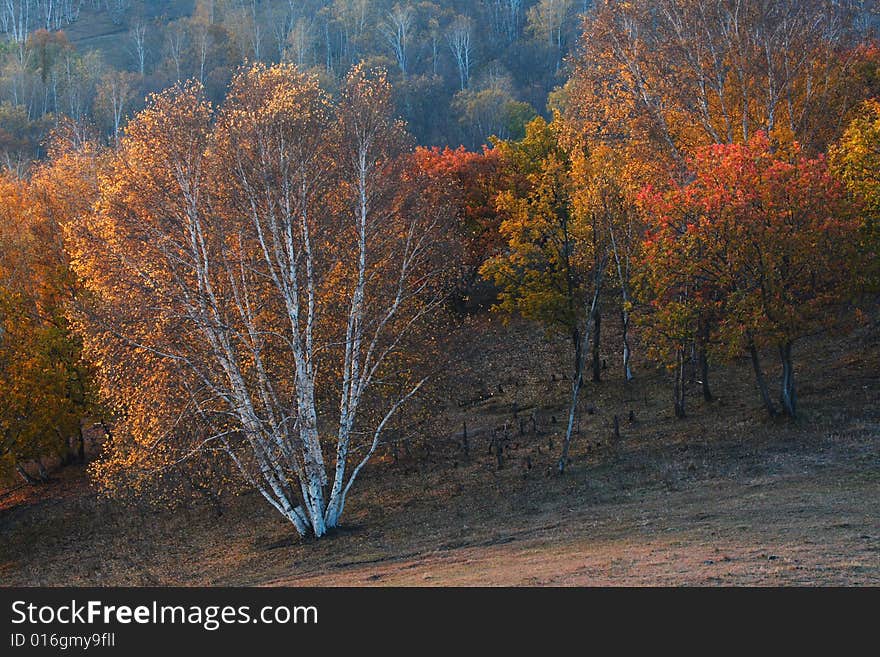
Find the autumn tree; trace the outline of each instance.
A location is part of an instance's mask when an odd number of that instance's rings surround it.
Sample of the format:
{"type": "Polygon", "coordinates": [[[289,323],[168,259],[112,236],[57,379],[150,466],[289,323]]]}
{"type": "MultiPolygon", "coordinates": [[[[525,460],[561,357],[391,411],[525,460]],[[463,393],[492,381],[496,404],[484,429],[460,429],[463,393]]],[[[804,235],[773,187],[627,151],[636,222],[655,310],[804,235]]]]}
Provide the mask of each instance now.
{"type": "MultiPolygon", "coordinates": [[[[648,357],[665,364],[672,374],[673,407],[675,416],[681,418],[686,416],[687,368],[692,353],[699,350],[700,378],[706,400],[711,401],[709,390],[708,353],[712,334],[717,332],[717,319],[722,309],[725,291],[722,284],[711,275],[716,265],[707,266],[706,233],[695,229],[699,215],[693,204],[685,201],[686,193],[684,188],[665,193],[648,188],[640,195],[641,206],[646,210],[648,229],[640,249],[642,260],[635,277],[637,293],[643,303],[640,316],[643,340],[648,346],[648,357]]],[[[763,398],[769,409],[773,409],[760,367],[754,335],[749,333],[747,339],[763,398]]]]}
{"type": "Polygon", "coordinates": [[[499,142],[497,148],[504,163],[518,173],[525,181],[524,188],[503,190],[497,197],[496,207],[503,218],[499,230],[507,244],[504,252],[489,260],[481,269],[482,275],[493,281],[500,290],[496,310],[519,314],[561,331],[570,338],[573,354],[571,403],[559,471],[565,470],[582,384],[586,352],[590,343],[608,258],[596,250],[592,224],[573,210],[569,156],[559,147],[553,126],[539,117],[528,125],[526,137],[518,142],[499,142]]]}
{"type": "MultiPolygon", "coordinates": [[[[632,280],[636,269],[643,228],[640,214],[635,201],[635,187],[637,178],[633,179],[627,163],[618,152],[604,144],[597,142],[581,148],[574,147],[570,151],[573,187],[573,205],[577,214],[590,222],[592,247],[596,263],[604,254],[609,259],[612,278],[615,282],[618,294],[616,306],[619,310],[621,322],[621,350],[624,381],[633,380],[631,336],[630,329],[633,304],[632,293],[632,280]]],[[[594,333],[592,364],[594,381],[599,381],[600,365],[599,349],[600,339],[600,315],[597,309],[594,333]]],[[[565,138],[560,138],[561,143],[565,144],[565,138]]]]}
{"type": "MultiPolygon", "coordinates": [[[[786,150],[796,143],[808,154],[819,154],[839,133],[850,108],[865,92],[862,70],[870,52],[858,45],[864,34],[857,24],[858,12],[852,3],[790,2],[759,3],[724,0],[708,4],[694,0],[661,0],[655,3],[632,3],[607,0],[598,3],[585,15],[580,51],[573,59],[573,77],[552,99],[562,116],[560,139],[578,167],[577,153],[598,154],[612,167],[599,165],[594,171],[615,170],[614,182],[624,206],[636,205],[638,190],[650,185],[661,198],[663,190],[690,182],[690,162],[699,150],[713,144],[748,143],[759,131],[767,135],[775,148],[786,150]]],[[[680,279],[681,287],[668,286],[664,304],[668,317],[666,338],[655,333],[655,350],[663,343],[667,363],[677,361],[670,355],[687,352],[699,371],[704,397],[709,400],[708,366],[714,309],[704,305],[696,312],[692,280],[680,279]],[[673,299],[682,304],[676,312],[673,299]]],[[[683,277],[692,263],[674,248],[668,252],[668,264],[677,260],[683,277]]],[[[676,395],[676,411],[683,414],[683,379],[676,395]]],[[[579,175],[587,189],[598,180],[579,175]]],[[[685,361],[677,365],[678,377],[684,377],[685,361]]]]}
{"type": "Polygon", "coordinates": [[[6,103],[0,103],[0,170],[5,170],[17,176],[23,176],[34,159],[42,153],[41,143],[49,130],[49,121],[45,118],[34,120],[29,119],[26,110],[23,106],[6,103]]]}
{"type": "Polygon", "coordinates": [[[100,140],[92,126],[65,119],[58,124],[51,134],[47,146],[49,158],[32,169],[29,185],[30,207],[36,218],[34,229],[40,245],[39,265],[35,269],[43,282],[42,297],[56,329],[64,339],[64,349],[55,349],[68,373],[69,387],[67,401],[75,406],[80,420],[76,434],[78,458],[85,461],[85,441],[82,430],[85,422],[96,419],[103,423],[107,421],[95,387],[95,372],[82,356],[82,338],[76,330],[75,313],[83,289],[73,270],[63,236],[65,227],[72,221],[89,213],[97,197],[99,171],[106,156],[99,145],[100,140]]]}
{"type": "MultiPolygon", "coordinates": [[[[80,342],[71,331],[67,317],[71,296],[69,271],[59,237],[58,226],[44,210],[34,185],[7,175],[0,176],[0,390],[0,475],[14,469],[29,483],[36,481],[24,467],[30,460],[38,463],[43,477],[41,458],[66,455],[71,437],[82,440],[81,422],[87,414],[90,393],[87,369],[82,364],[80,342]]],[[[83,456],[81,441],[78,455],[83,456]]]]}
{"type": "Polygon", "coordinates": [[[862,261],[857,238],[858,223],[841,184],[830,174],[825,158],[809,158],[795,147],[788,153],[773,149],[767,136],[759,132],[745,145],[715,145],[700,150],[692,163],[693,182],[665,194],[646,194],[650,231],[645,243],[647,275],[652,282],[657,330],[666,333],[676,350],[675,367],[681,367],[681,348],[700,334],[700,322],[709,322],[716,347],[729,355],[749,350],[765,406],[772,415],[775,411],[764,384],[757,348],[766,345],[777,350],[782,367],[780,400],[784,414],[794,417],[798,411],[792,348],[797,340],[833,323],[850,300],[853,281],[862,261]]]}
{"type": "Polygon", "coordinates": [[[475,148],[480,146],[493,137],[504,140],[519,139],[525,137],[525,125],[538,114],[529,104],[514,100],[511,79],[508,73],[499,67],[494,67],[489,70],[478,83],[456,94],[452,102],[452,108],[458,114],[460,123],[470,134],[470,142],[475,148]]]}
{"type": "Polygon", "coordinates": [[[289,31],[286,39],[286,46],[284,50],[284,59],[291,62],[301,69],[307,68],[312,62],[314,56],[315,40],[315,34],[313,21],[303,18],[299,18],[294,24],[289,31]]]}
{"type": "Polygon", "coordinates": [[[456,210],[456,240],[461,246],[460,279],[458,285],[458,292],[466,304],[480,281],[479,270],[489,257],[497,255],[504,246],[504,241],[499,232],[500,217],[495,207],[495,197],[508,182],[506,172],[499,150],[485,147],[480,151],[469,151],[462,147],[455,149],[426,148],[420,147],[414,152],[415,166],[444,188],[446,197],[456,210]]]}
{"type": "Polygon", "coordinates": [[[574,0],[540,0],[528,10],[528,30],[533,34],[535,38],[544,43],[551,56],[552,67],[554,73],[558,72],[562,64],[566,41],[570,34],[568,29],[574,22],[574,9],[576,4],[574,0]]]}
{"type": "Polygon", "coordinates": [[[26,47],[34,55],[35,63],[39,71],[41,80],[45,85],[48,81],[51,73],[59,56],[63,51],[72,48],[63,32],[50,32],[45,29],[40,29],[31,34],[28,38],[26,47]]]}
{"type": "Polygon", "coordinates": [[[136,78],[135,74],[123,71],[117,71],[111,70],[104,74],[97,89],[96,108],[109,125],[114,142],[119,142],[125,117],[131,109],[136,95],[136,78]]]}
{"type": "Polygon", "coordinates": [[[423,385],[410,354],[417,353],[412,343],[441,298],[442,248],[448,211],[422,203],[419,178],[402,174],[408,141],[401,125],[393,120],[389,86],[383,74],[353,69],[336,101],[329,98],[314,80],[288,65],[258,66],[239,72],[221,109],[214,111],[196,82],[161,93],[130,124],[102,180],[96,211],[69,227],[75,266],[93,300],[84,319],[87,348],[101,370],[102,391],[120,417],[107,458],[94,471],[108,489],[142,470],[167,468],[194,453],[220,453],[302,535],[322,536],[338,525],[354,481],[379,445],[390,420],[423,385]]]}
{"type": "Polygon", "coordinates": [[[838,134],[849,108],[861,92],[853,74],[860,59],[856,46],[863,34],[856,28],[853,3],[829,3],[822,0],[765,2],[668,0],[646,3],[602,0],[588,13],[567,96],[566,118],[586,139],[615,144],[631,158],[654,164],[655,173],[666,181],[669,168],[683,170],[698,148],[713,143],[744,143],[760,130],[777,143],[798,142],[812,155],[822,151],[838,134]]]}
{"type": "Polygon", "coordinates": [[[857,116],[851,121],[840,140],[831,150],[831,161],[834,169],[849,190],[861,204],[861,250],[866,269],[860,276],[870,288],[876,289],[880,282],[880,101],[873,99],[865,102],[857,116]]]}

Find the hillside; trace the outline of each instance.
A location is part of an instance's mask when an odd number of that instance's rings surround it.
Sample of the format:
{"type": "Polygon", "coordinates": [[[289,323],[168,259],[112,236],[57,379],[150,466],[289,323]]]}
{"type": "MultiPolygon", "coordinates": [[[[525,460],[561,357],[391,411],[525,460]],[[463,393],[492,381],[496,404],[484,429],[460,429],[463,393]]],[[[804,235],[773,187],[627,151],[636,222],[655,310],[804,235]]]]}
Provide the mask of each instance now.
{"type": "Polygon", "coordinates": [[[803,415],[797,424],[766,421],[751,387],[746,361],[715,372],[717,401],[710,407],[691,398],[688,418],[673,419],[666,375],[638,362],[638,378],[626,394],[616,380],[614,353],[608,352],[607,382],[590,386],[571,468],[562,478],[551,471],[559,446],[559,428],[551,420],[564,402],[565,383],[550,380],[561,367],[558,351],[527,324],[505,327],[479,316],[480,333],[463,328],[450,339],[482,334],[463,351],[480,355],[472,372],[462,372],[460,397],[487,397],[462,412],[471,428],[470,459],[462,456],[458,433],[427,436],[396,464],[388,454],[370,466],[342,529],[328,541],[300,541],[256,495],[231,500],[220,518],[207,503],[175,512],[123,506],[98,498],[76,466],[59,472],[52,484],[6,497],[0,504],[0,582],[6,585],[284,584],[288,585],[637,584],[880,584],[880,351],[874,326],[866,326],[846,337],[799,344],[803,415]],[[539,433],[513,437],[501,470],[481,433],[510,420],[514,402],[521,412],[538,402],[539,433]],[[612,415],[628,413],[618,442],[612,439],[612,415]],[[495,394],[484,395],[487,383],[495,394]]]}
{"type": "Polygon", "coordinates": [[[880,63],[876,3],[795,1],[355,0],[10,0],[0,4],[0,584],[535,584],[880,584],[880,63]]]}
{"type": "Polygon", "coordinates": [[[105,60],[117,68],[128,68],[131,63],[132,56],[129,50],[128,34],[132,24],[137,21],[149,22],[161,30],[171,21],[191,15],[195,4],[193,0],[161,0],[154,2],[146,2],[136,8],[137,10],[123,16],[121,20],[114,20],[111,14],[99,7],[85,5],[81,10],[77,20],[63,28],[69,42],[80,52],[99,51],[105,60]]]}
{"type": "Polygon", "coordinates": [[[394,80],[396,109],[420,144],[478,147],[494,135],[504,138],[521,136],[525,121],[547,110],[548,93],[564,82],[564,59],[577,38],[581,6],[571,1],[413,3],[311,0],[301,2],[222,0],[123,0],[77,3],[78,10],[63,20],[49,21],[50,33],[46,31],[48,5],[42,0],[17,0],[0,7],[0,159],[10,168],[22,173],[30,161],[46,155],[41,145],[60,115],[91,123],[107,136],[115,136],[122,122],[144,108],[146,96],[185,80],[198,79],[215,103],[223,99],[234,71],[246,63],[287,61],[319,77],[326,89],[335,89],[353,65],[360,63],[387,70],[394,80]]]}

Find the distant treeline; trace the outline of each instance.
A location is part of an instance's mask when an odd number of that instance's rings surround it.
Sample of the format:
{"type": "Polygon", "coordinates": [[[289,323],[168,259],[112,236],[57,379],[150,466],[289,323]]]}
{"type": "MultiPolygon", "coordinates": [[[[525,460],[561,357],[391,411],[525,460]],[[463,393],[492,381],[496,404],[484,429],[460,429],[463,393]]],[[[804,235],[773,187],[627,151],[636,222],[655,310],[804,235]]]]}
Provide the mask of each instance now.
{"type": "Polygon", "coordinates": [[[564,60],[579,31],[583,12],[593,3],[570,0],[468,0],[448,2],[377,0],[213,0],[148,2],[127,0],[7,0],[0,9],[0,73],[0,155],[4,165],[19,172],[41,154],[41,144],[60,116],[91,121],[110,138],[116,138],[125,119],[143,107],[146,96],[179,81],[198,78],[214,102],[221,102],[235,70],[244,62],[288,62],[318,74],[324,86],[332,91],[352,65],[362,62],[389,70],[396,108],[419,144],[480,146],[493,134],[501,138],[522,137],[524,123],[546,109],[548,93],[563,82],[564,60]]]}

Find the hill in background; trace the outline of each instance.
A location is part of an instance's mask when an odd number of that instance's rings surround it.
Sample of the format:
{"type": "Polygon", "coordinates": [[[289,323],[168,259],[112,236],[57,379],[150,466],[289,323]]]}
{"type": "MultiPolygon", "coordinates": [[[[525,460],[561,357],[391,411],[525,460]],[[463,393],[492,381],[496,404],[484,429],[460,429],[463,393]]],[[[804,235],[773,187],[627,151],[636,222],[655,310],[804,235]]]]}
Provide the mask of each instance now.
{"type": "Polygon", "coordinates": [[[358,61],[386,68],[393,77],[397,107],[419,144],[480,146],[492,135],[504,138],[522,136],[525,122],[546,109],[549,92],[564,81],[565,58],[580,29],[580,13],[590,5],[569,0],[474,0],[439,3],[353,0],[163,0],[159,1],[101,0],[61,3],[42,0],[11,0],[0,11],[0,127],[0,154],[8,167],[20,171],[41,154],[41,143],[60,115],[93,121],[107,136],[115,137],[127,118],[143,106],[146,95],[185,79],[199,78],[214,101],[221,99],[234,70],[245,61],[290,61],[317,74],[330,89],[358,61]]]}

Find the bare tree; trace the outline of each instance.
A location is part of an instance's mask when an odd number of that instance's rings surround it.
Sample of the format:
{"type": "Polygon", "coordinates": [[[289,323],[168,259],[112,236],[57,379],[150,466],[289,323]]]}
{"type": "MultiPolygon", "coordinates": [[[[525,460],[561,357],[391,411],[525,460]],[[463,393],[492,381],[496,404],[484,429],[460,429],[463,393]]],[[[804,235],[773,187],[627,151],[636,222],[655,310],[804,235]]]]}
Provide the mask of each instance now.
{"type": "Polygon", "coordinates": [[[305,69],[312,63],[315,41],[314,25],[312,21],[305,18],[301,18],[294,24],[287,37],[287,46],[285,50],[285,60],[294,63],[299,69],[305,69]]]}
{"type": "MultiPolygon", "coordinates": [[[[350,61],[357,61],[360,56],[360,49],[371,18],[371,5],[376,4],[368,0],[334,0],[331,8],[332,14],[340,30],[341,43],[340,48],[342,57],[350,61]]],[[[394,14],[398,12],[398,7],[394,7],[391,13],[394,14]]]]}
{"type": "Polygon", "coordinates": [[[129,32],[129,38],[132,56],[134,57],[138,72],[143,78],[145,71],[147,52],[147,25],[139,21],[134,23],[129,32]]]}
{"type": "Polygon", "coordinates": [[[211,46],[211,39],[210,24],[204,20],[200,19],[195,19],[192,24],[192,36],[198,62],[198,78],[200,83],[204,84],[205,80],[208,54],[211,46]]]}
{"type": "Polygon", "coordinates": [[[109,14],[113,23],[118,25],[123,23],[126,11],[128,10],[131,5],[131,0],[103,0],[104,7],[109,14]]]}
{"type": "Polygon", "coordinates": [[[182,79],[182,59],[187,48],[187,44],[188,36],[186,23],[179,20],[170,23],[166,32],[166,45],[168,56],[174,65],[175,77],[178,81],[182,79]]]}
{"type": "Polygon", "coordinates": [[[500,37],[510,44],[517,40],[521,31],[523,4],[522,0],[493,0],[491,4],[493,31],[500,37]]]}
{"type": "Polygon", "coordinates": [[[471,42],[472,32],[472,22],[470,18],[463,16],[457,16],[451,25],[447,34],[447,40],[458,70],[460,79],[460,89],[464,90],[469,86],[472,61],[472,46],[471,42]]]}
{"type": "Polygon", "coordinates": [[[19,61],[23,63],[25,56],[25,44],[34,19],[33,12],[33,0],[2,0],[0,7],[0,27],[4,33],[8,34],[18,49],[19,61]]]}
{"type": "Polygon", "coordinates": [[[409,43],[415,20],[415,12],[411,6],[396,4],[388,14],[386,20],[381,29],[394,54],[402,75],[406,78],[407,72],[407,58],[409,43]]]}
{"type": "Polygon", "coordinates": [[[528,27],[535,37],[546,41],[548,49],[553,55],[554,71],[558,71],[561,66],[566,45],[566,41],[573,23],[573,16],[574,0],[541,0],[528,11],[528,27]]]}
{"type": "Polygon", "coordinates": [[[122,122],[125,117],[134,94],[134,86],[133,73],[121,71],[109,71],[102,78],[97,91],[96,104],[109,120],[113,131],[114,143],[118,144],[121,134],[122,122]]]}

